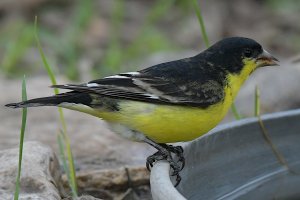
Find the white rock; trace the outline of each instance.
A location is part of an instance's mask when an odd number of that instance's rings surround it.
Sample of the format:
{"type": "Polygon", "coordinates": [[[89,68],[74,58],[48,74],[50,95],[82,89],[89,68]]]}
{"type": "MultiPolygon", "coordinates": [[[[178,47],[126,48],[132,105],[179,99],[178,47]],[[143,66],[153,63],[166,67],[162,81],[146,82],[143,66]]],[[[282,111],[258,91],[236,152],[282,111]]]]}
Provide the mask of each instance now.
{"type": "Polygon", "coordinates": [[[93,197],[89,195],[85,195],[78,197],[73,200],[101,200],[101,199],[93,197]]]}
{"type": "MultiPolygon", "coordinates": [[[[61,176],[57,159],[55,155],[52,150],[48,147],[38,142],[25,142],[24,144],[22,166],[21,176],[20,183],[20,193],[19,200],[32,200],[39,199],[56,200],[61,199],[58,189],[60,181],[59,181],[61,176]]],[[[18,164],[19,148],[14,148],[0,151],[0,200],[9,200],[13,199],[18,168],[18,164]]]]}

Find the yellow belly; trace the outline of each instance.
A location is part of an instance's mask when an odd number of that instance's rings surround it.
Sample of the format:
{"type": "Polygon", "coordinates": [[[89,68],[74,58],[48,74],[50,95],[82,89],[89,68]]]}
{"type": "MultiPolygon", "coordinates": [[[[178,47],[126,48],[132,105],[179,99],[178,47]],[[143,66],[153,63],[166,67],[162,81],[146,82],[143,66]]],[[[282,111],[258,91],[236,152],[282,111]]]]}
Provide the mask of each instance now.
{"type": "Polygon", "coordinates": [[[151,105],[142,103],[138,105],[129,103],[122,104],[122,108],[124,105],[124,114],[121,121],[126,125],[133,129],[143,133],[144,134],[155,141],[161,143],[169,143],[174,142],[187,141],[192,140],[206,133],[217,125],[224,116],[225,114],[220,104],[215,106],[207,110],[203,109],[195,108],[180,107],[160,105],[160,106],[151,105]],[[133,106],[136,108],[129,108],[133,106]],[[147,108],[147,111],[143,110],[147,108]]]}
{"type": "Polygon", "coordinates": [[[110,122],[121,124],[142,133],[148,137],[159,143],[168,143],[186,141],[192,140],[206,133],[217,125],[225,116],[232,102],[232,98],[228,95],[222,103],[219,103],[208,108],[204,109],[193,107],[180,106],[158,105],[133,101],[124,101],[120,103],[120,112],[106,112],[100,111],[97,113],[98,117],[110,122]]]}
{"type": "Polygon", "coordinates": [[[120,111],[107,111],[104,109],[100,109],[96,110],[86,106],[73,105],[69,106],[70,105],[61,106],[63,107],[87,113],[98,117],[112,123],[119,124],[141,133],[159,143],[169,143],[185,141],[190,141],[206,133],[213,128],[223,119],[231,105],[241,86],[248,76],[254,69],[255,66],[253,62],[245,62],[246,66],[239,75],[229,75],[227,78],[228,84],[224,89],[225,93],[225,97],[223,101],[204,109],[195,107],[177,106],[151,104],[142,102],[125,100],[120,101],[119,105],[120,111]]]}

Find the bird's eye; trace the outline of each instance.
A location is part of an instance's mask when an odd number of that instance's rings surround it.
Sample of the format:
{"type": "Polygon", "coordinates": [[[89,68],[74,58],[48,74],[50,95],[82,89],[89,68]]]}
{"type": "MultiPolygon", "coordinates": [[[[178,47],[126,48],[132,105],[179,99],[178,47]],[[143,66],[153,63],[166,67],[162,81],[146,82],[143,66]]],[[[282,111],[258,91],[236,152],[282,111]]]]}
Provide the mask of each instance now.
{"type": "Polygon", "coordinates": [[[253,51],[249,49],[245,49],[244,52],[244,56],[248,58],[250,58],[251,57],[253,52],[251,52],[253,51]]]}

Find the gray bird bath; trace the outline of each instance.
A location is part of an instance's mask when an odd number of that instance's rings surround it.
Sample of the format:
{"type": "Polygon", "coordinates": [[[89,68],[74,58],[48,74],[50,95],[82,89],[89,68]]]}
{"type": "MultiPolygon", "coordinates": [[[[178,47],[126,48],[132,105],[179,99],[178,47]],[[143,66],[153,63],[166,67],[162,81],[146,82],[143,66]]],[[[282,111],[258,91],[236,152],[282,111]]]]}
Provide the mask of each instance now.
{"type": "Polygon", "coordinates": [[[152,170],[150,179],[152,196],[154,200],[209,200],[211,199],[224,200],[240,199],[245,200],[267,200],[300,199],[300,109],[289,111],[261,116],[273,143],[287,162],[289,169],[285,166],[281,164],[264,138],[260,127],[257,118],[249,118],[221,126],[212,131],[208,134],[185,145],[184,150],[186,161],[185,167],[181,172],[182,182],[174,189],[169,176],[169,165],[165,162],[159,162],[155,164],[152,170]]]}

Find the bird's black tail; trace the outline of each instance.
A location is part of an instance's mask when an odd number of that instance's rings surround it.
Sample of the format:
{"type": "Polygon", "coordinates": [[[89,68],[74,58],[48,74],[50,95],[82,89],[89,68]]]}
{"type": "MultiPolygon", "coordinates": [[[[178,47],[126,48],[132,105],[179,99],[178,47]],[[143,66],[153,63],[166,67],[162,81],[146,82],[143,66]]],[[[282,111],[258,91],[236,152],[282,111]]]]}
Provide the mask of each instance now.
{"type": "Polygon", "coordinates": [[[92,99],[90,95],[86,93],[82,93],[74,91],[70,92],[68,92],[52,96],[39,98],[33,99],[30,100],[17,103],[11,103],[4,106],[6,106],[12,108],[20,108],[29,107],[48,106],[58,106],[63,103],[72,103],[79,104],[90,105],[92,101],[92,99]]]}

